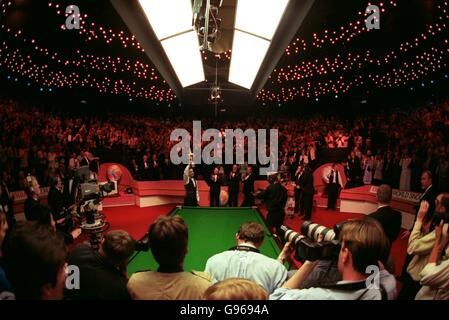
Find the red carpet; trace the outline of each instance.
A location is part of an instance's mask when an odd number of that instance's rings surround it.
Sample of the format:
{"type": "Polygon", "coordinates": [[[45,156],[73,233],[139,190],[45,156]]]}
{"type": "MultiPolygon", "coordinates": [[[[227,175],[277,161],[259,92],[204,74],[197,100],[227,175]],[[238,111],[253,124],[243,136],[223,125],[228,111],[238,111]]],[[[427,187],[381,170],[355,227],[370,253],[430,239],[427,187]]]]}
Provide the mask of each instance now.
{"type": "MultiPolygon", "coordinates": [[[[134,239],[140,239],[147,231],[151,223],[158,217],[169,213],[176,205],[155,206],[155,207],[141,208],[135,206],[115,207],[105,208],[103,212],[106,216],[110,224],[110,230],[117,229],[122,229],[128,231],[134,239]]],[[[342,213],[334,211],[327,211],[323,208],[315,208],[311,218],[315,222],[331,228],[337,223],[351,219],[359,219],[365,216],[361,214],[342,213]]],[[[396,274],[399,275],[403,265],[406,253],[406,248],[408,239],[403,240],[399,239],[393,243],[392,252],[395,261],[396,269],[396,274]]],[[[296,214],[293,219],[286,218],[285,225],[298,232],[303,222],[296,214]]],[[[263,216],[267,213],[263,206],[261,209],[263,216]]]]}

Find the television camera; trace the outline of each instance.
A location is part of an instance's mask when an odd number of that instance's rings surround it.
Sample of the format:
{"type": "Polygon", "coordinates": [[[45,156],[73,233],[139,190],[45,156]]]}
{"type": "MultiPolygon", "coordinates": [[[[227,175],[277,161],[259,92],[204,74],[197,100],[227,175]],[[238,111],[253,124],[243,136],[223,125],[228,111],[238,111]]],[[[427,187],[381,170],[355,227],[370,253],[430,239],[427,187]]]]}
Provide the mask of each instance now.
{"type": "Polygon", "coordinates": [[[90,241],[91,245],[94,249],[98,249],[102,238],[102,233],[106,231],[109,227],[109,223],[105,221],[105,216],[100,213],[98,209],[105,194],[107,195],[115,189],[115,184],[110,181],[104,184],[100,185],[96,179],[91,179],[90,174],[89,166],[83,166],[78,169],[75,176],[76,186],[75,200],[76,218],[77,223],[82,230],[90,235],[90,241]]]}
{"type": "Polygon", "coordinates": [[[195,28],[198,35],[202,41],[201,49],[204,50],[212,51],[212,47],[216,41],[220,38],[220,29],[222,20],[219,17],[219,10],[223,4],[223,0],[194,0],[193,9],[193,15],[192,24],[195,28]],[[205,5],[202,4],[205,2],[205,5]]]}
{"type": "Polygon", "coordinates": [[[283,234],[283,239],[287,242],[291,242],[295,249],[295,259],[302,261],[332,260],[337,261],[340,248],[339,234],[344,223],[345,222],[335,225],[333,229],[328,228],[310,221],[305,221],[301,228],[301,233],[296,232],[285,226],[281,226],[281,230],[283,234]]]}

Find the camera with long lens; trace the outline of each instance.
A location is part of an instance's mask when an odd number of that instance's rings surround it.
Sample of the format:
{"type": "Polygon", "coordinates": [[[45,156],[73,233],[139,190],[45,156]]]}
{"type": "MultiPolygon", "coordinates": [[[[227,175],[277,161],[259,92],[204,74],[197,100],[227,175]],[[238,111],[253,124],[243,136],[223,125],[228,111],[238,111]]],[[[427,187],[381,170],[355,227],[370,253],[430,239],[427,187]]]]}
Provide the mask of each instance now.
{"type": "Polygon", "coordinates": [[[98,208],[100,205],[104,194],[107,194],[115,190],[115,184],[110,181],[101,185],[94,179],[90,179],[90,171],[88,166],[83,166],[78,169],[76,173],[77,184],[76,192],[75,203],[79,227],[85,232],[90,234],[91,238],[90,240],[92,248],[98,248],[101,241],[102,233],[106,231],[109,227],[109,223],[105,221],[105,216],[99,212],[98,208]]]}
{"type": "Polygon", "coordinates": [[[310,261],[323,260],[337,260],[340,248],[339,235],[343,223],[335,225],[333,229],[328,228],[310,221],[303,222],[301,229],[301,233],[296,232],[285,226],[281,226],[281,230],[285,242],[291,242],[295,249],[295,259],[302,261],[306,260],[310,261]]]}

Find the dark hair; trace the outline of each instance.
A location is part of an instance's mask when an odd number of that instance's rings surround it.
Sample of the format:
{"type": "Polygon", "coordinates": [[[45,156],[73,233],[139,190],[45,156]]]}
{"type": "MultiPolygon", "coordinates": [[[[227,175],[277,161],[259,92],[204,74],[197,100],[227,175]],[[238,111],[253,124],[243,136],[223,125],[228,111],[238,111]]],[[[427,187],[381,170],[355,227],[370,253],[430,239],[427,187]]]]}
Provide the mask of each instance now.
{"type": "Polygon", "coordinates": [[[432,175],[431,171],[427,170],[423,172],[422,175],[425,174],[427,174],[429,179],[433,180],[431,179],[433,179],[433,175],[432,175]]]}
{"type": "Polygon", "coordinates": [[[27,222],[18,222],[15,227],[7,236],[3,247],[5,271],[10,282],[13,288],[17,299],[40,299],[42,294],[43,287],[47,284],[54,286],[56,285],[58,274],[65,264],[66,256],[66,247],[62,238],[48,227],[37,222],[27,222]]]}
{"type": "Polygon", "coordinates": [[[188,229],[182,217],[178,216],[166,216],[158,218],[150,227],[149,232],[149,237],[150,247],[154,257],[158,264],[163,266],[176,267],[182,265],[187,252],[188,236],[188,229]]]}
{"type": "Polygon", "coordinates": [[[351,252],[353,265],[354,269],[362,274],[366,274],[367,267],[371,265],[378,265],[378,261],[380,261],[385,265],[390,253],[390,243],[384,232],[382,225],[374,219],[365,219],[361,220],[353,220],[345,222],[340,233],[340,240],[344,242],[344,248],[347,248],[351,252]]]}
{"type": "Polygon", "coordinates": [[[391,202],[392,196],[392,188],[388,185],[384,184],[380,186],[379,187],[377,191],[377,197],[379,202],[383,204],[387,204],[391,202]]]}
{"type": "Polygon", "coordinates": [[[114,230],[107,233],[104,237],[104,241],[102,245],[103,251],[108,259],[115,264],[126,263],[128,259],[134,251],[134,241],[131,237],[126,231],[120,230],[114,230]]]}
{"type": "Polygon", "coordinates": [[[261,243],[264,239],[265,234],[264,231],[263,227],[258,223],[254,222],[248,222],[241,225],[238,231],[238,235],[241,240],[250,242],[255,243],[261,243]]]}

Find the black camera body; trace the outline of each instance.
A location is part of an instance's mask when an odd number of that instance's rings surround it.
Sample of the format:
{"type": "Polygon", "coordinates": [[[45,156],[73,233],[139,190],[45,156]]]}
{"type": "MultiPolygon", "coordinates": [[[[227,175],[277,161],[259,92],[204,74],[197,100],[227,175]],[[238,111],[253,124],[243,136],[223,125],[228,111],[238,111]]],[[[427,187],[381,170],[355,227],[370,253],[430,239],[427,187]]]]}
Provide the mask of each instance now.
{"type": "Polygon", "coordinates": [[[302,261],[332,260],[337,261],[340,249],[339,233],[344,222],[340,224],[335,225],[333,229],[330,229],[320,225],[316,224],[311,221],[305,221],[301,228],[301,234],[292,230],[285,226],[280,226],[283,233],[284,240],[287,242],[291,242],[295,247],[295,259],[302,261]]]}

